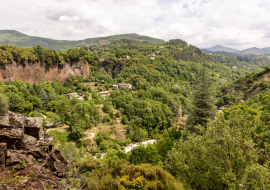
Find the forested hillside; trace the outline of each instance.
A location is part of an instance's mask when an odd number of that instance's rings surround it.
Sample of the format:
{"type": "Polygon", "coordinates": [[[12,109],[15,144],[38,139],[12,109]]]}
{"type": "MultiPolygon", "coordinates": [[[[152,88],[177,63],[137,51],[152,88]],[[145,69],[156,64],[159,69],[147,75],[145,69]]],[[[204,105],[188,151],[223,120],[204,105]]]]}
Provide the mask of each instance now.
{"type": "Polygon", "coordinates": [[[30,36],[26,35],[14,30],[0,30],[0,44],[8,44],[15,45],[21,47],[31,47],[39,44],[46,48],[57,50],[67,50],[71,48],[81,47],[86,46],[94,46],[102,44],[104,44],[112,42],[116,40],[125,39],[130,39],[148,43],[157,44],[164,43],[164,40],[153,38],[146,36],[141,36],[137,34],[123,34],[105,37],[94,38],[90,38],[83,40],[74,41],[62,40],[57,40],[46,38],[30,36]]]}
{"type": "MultiPolygon", "coordinates": [[[[202,53],[200,49],[182,40],[173,40],[159,44],[146,43],[135,40],[125,39],[120,39],[107,44],[103,44],[92,47],[85,47],[70,49],[66,51],[57,51],[37,45],[28,48],[11,45],[0,45],[0,65],[6,65],[13,61],[24,65],[34,62],[39,61],[51,68],[54,64],[63,65],[67,63],[74,64],[80,61],[89,63],[89,76],[85,78],[81,76],[73,76],[68,78],[63,85],[58,81],[49,82],[44,80],[38,83],[23,82],[18,80],[0,83],[0,108],[5,107],[14,112],[18,112],[31,117],[44,117],[43,125],[49,134],[53,135],[55,148],[59,148],[66,159],[73,163],[75,168],[69,172],[67,177],[73,188],[96,189],[219,189],[269,189],[269,161],[268,115],[269,111],[268,96],[258,98],[259,109],[255,108],[251,100],[247,100],[246,104],[236,105],[239,101],[229,93],[229,89],[234,89],[240,83],[239,89],[245,88],[248,80],[256,80],[268,73],[268,67],[262,71],[250,73],[269,64],[268,59],[263,57],[254,59],[236,58],[225,56],[213,56],[202,53]],[[214,104],[220,107],[231,103],[229,108],[218,111],[214,104]],[[126,83],[131,84],[131,88],[126,87],[126,83]],[[107,94],[104,99],[102,93],[107,94]],[[123,88],[119,85],[124,83],[123,88]]],[[[259,83],[258,86],[264,86],[265,94],[269,93],[268,85],[259,83]]],[[[10,184],[7,180],[3,184],[10,184]]]]}

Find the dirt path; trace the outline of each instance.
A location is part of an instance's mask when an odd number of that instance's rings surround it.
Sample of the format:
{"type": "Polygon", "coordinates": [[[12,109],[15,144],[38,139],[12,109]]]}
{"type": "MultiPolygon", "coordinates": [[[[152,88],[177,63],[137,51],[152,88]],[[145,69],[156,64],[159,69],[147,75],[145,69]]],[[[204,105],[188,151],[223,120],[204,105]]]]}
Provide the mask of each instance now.
{"type": "Polygon", "coordinates": [[[94,133],[90,132],[92,130],[87,129],[89,130],[85,131],[86,137],[82,139],[93,139],[95,135],[94,133]]]}

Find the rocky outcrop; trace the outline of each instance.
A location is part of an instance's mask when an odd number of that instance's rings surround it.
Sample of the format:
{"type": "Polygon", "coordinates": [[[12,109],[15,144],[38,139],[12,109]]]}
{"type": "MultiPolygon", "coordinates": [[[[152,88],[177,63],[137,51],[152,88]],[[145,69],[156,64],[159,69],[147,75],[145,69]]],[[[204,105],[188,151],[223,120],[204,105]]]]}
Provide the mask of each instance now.
{"type": "MultiPolygon", "coordinates": [[[[31,172],[34,176],[23,182],[25,184],[21,184],[21,188],[24,185],[28,187],[34,185],[31,183],[38,183],[37,181],[44,179],[44,178],[56,181],[61,178],[66,177],[66,173],[72,168],[72,164],[64,158],[59,150],[53,150],[52,140],[53,140],[52,136],[46,133],[43,128],[43,118],[35,117],[27,117],[23,115],[11,112],[7,112],[6,115],[2,116],[0,122],[0,176],[6,176],[7,171],[12,171],[14,168],[14,166],[20,166],[15,168],[22,170],[25,169],[24,173],[29,173],[31,172]]],[[[0,189],[4,188],[0,183],[0,189]]],[[[11,189],[17,189],[15,187],[11,189]]]]}
{"type": "Polygon", "coordinates": [[[32,83],[37,83],[44,79],[48,81],[53,81],[57,79],[64,83],[65,81],[69,76],[82,75],[86,78],[89,74],[89,65],[88,63],[80,62],[72,64],[68,63],[67,62],[64,66],[60,66],[56,64],[54,64],[51,68],[49,65],[42,63],[39,62],[35,63],[30,63],[25,65],[14,62],[6,65],[1,65],[0,70],[0,80],[6,82],[12,81],[15,80],[20,80],[24,82],[28,81],[32,83]]]}

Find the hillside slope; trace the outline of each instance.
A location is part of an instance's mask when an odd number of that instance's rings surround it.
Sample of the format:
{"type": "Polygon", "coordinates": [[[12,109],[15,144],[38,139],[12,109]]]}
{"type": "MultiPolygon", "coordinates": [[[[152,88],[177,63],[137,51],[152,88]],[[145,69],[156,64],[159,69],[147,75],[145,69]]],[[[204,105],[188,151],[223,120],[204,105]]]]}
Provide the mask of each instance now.
{"type": "Polygon", "coordinates": [[[238,53],[242,55],[248,54],[261,55],[266,55],[270,54],[269,50],[267,49],[269,48],[264,48],[262,49],[254,47],[252,48],[246,49],[239,52],[238,53]]]}
{"type": "Polygon", "coordinates": [[[148,42],[152,44],[160,44],[166,42],[163,40],[146,36],[141,36],[137,34],[123,34],[105,37],[91,38],[75,41],[61,40],[57,40],[46,38],[30,36],[27,35],[14,30],[0,30],[0,44],[4,45],[5,44],[11,44],[22,47],[31,47],[35,45],[39,44],[46,48],[57,50],[66,50],[70,48],[74,48],[78,47],[87,46],[87,47],[92,46],[109,43],[116,40],[125,39],[131,39],[140,41],[144,42],[148,42]]]}
{"type": "Polygon", "coordinates": [[[270,67],[265,65],[265,69],[261,71],[254,72],[244,77],[242,77],[238,79],[231,84],[227,86],[224,86],[218,94],[219,98],[219,99],[216,105],[220,107],[224,105],[235,104],[239,102],[243,102],[244,100],[248,100],[248,101],[256,96],[258,96],[257,98],[261,99],[264,95],[269,94],[270,82],[270,67]]]}

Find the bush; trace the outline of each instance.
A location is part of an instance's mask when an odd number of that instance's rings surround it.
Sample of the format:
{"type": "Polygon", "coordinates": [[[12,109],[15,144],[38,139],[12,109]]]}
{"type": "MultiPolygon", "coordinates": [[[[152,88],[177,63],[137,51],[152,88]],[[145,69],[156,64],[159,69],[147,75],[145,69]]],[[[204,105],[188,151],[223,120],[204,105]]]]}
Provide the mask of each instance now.
{"type": "Polygon", "coordinates": [[[121,114],[118,110],[115,115],[116,118],[120,118],[121,114]]]}
{"type": "Polygon", "coordinates": [[[143,128],[136,127],[135,128],[130,130],[127,136],[129,138],[133,141],[138,142],[140,142],[144,140],[148,137],[148,132],[142,129],[143,128]]]}
{"type": "Polygon", "coordinates": [[[111,110],[111,108],[109,104],[107,103],[105,103],[102,109],[105,113],[109,113],[111,110]]]}
{"type": "Polygon", "coordinates": [[[61,153],[65,159],[69,160],[71,163],[75,163],[76,161],[80,159],[79,156],[79,151],[77,150],[75,145],[71,143],[67,143],[67,144],[62,145],[58,148],[61,150],[61,153]]]}
{"type": "Polygon", "coordinates": [[[116,126],[112,126],[110,132],[110,134],[113,134],[117,133],[116,126]]]}
{"type": "Polygon", "coordinates": [[[80,140],[76,142],[76,146],[80,148],[80,147],[84,147],[85,148],[91,143],[91,139],[88,139],[84,140],[80,140]]]}
{"type": "Polygon", "coordinates": [[[110,122],[111,120],[109,116],[107,115],[105,115],[102,120],[102,123],[110,122]]]}
{"type": "Polygon", "coordinates": [[[143,164],[135,166],[130,164],[125,160],[117,159],[113,159],[97,160],[92,157],[86,157],[83,161],[76,163],[76,167],[81,167],[81,169],[84,180],[87,184],[86,189],[98,189],[102,190],[113,189],[144,189],[175,190],[183,190],[183,185],[177,182],[172,175],[168,173],[158,166],[153,166],[149,164],[143,164]]]}
{"type": "Polygon", "coordinates": [[[144,163],[149,163],[153,165],[157,165],[162,159],[161,154],[160,156],[156,145],[154,145],[150,144],[145,147],[146,146],[142,145],[138,147],[136,147],[131,150],[131,154],[129,156],[129,162],[136,165],[144,163]]]}
{"type": "Polygon", "coordinates": [[[123,115],[122,119],[121,120],[122,124],[126,125],[127,123],[128,125],[128,119],[126,115],[123,115]]]}

